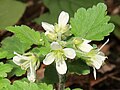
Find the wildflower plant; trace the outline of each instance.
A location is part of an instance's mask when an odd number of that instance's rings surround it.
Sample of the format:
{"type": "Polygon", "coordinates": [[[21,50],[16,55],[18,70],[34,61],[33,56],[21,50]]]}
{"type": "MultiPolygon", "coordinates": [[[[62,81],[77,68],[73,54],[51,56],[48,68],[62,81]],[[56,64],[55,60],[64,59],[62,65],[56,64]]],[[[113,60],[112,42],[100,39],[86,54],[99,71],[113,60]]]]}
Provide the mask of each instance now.
{"type": "MultiPolygon", "coordinates": [[[[45,84],[39,84],[42,82],[49,84],[59,83],[58,84],[58,90],[63,90],[65,89],[64,82],[65,84],[65,79],[64,79],[68,73],[75,73],[81,75],[85,75],[90,73],[90,68],[88,67],[93,67],[94,77],[96,80],[96,69],[99,69],[107,58],[104,53],[100,51],[101,49],[108,41],[100,48],[94,46],[90,44],[93,41],[98,41],[103,40],[105,36],[107,36],[113,31],[114,27],[113,23],[109,23],[110,18],[107,14],[106,10],[107,8],[105,4],[101,3],[97,4],[99,5],[87,9],[83,8],[78,9],[74,16],[75,17],[70,18],[69,14],[65,11],[61,11],[59,16],[58,17],[58,23],[54,23],[53,25],[46,22],[42,22],[42,26],[45,31],[45,33],[41,33],[24,25],[18,26],[10,26],[5,29],[11,32],[15,34],[14,35],[10,37],[8,37],[1,42],[2,45],[0,49],[0,58],[7,58],[7,60],[5,64],[1,63],[0,68],[5,68],[4,71],[0,72],[0,77],[5,81],[9,83],[9,81],[6,81],[5,77],[10,76],[8,77],[19,76],[24,76],[31,82],[33,86],[38,85],[35,90],[39,90],[40,86],[42,90],[53,90],[54,87],[50,86],[48,86],[45,84]],[[40,76],[37,72],[44,63],[45,67],[44,76],[45,77],[40,80],[36,77],[40,77],[40,76]],[[44,89],[45,86],[48,89],[44,89]],[[27,70],[27,74],[25,73],[27,70]]],[[[13,87],[17,83],[22,83],[16,80],[14,85],[13,83],[13,87]]],[[[8,86],[3,87],[8,89],[8,86]]],[[[28,85],[28,82],[24,84],[28,85]]],[[[9,87],[11,86],[10,84],[9,87]]]]}

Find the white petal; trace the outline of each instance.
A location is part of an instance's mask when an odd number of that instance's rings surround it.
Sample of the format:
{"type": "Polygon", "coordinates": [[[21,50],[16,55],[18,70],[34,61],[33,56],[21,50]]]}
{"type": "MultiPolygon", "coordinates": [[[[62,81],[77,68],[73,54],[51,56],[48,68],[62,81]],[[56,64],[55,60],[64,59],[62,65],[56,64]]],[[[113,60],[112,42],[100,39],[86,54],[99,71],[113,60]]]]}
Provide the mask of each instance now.
{"type": "Polygon", "coordinates": [[[69,14],[63,11],[62,11],[59,16],[58,21],[58,25],[63,26],[64,27],[68,22],[69,18],[69,14]]]}
{"type": "Polygon", "coordinates": [[[57,42],[52,42],[51,45],[51,49],[53,50],[57,50],[62,49],[61,45],[57,42]]]}
{"type": "Polygon", "coordinates": [[[63,60],[58,60],[60,61],[56,62],[56,68],[58,73],[61,74],[65,74],[67,70],[67,66],[65,61],[63,60]]]}
{"type": "Polygon", "coordinates": [[[91,42],[91,40],[81,39],[85,41],[82,43],[86,43],[86,44],[91,42]]]}
{"type": "Polygon", "coordinates": [[[34,66],[33,67],[32,62],[30,62],[30,69],[27,73],[27,77],[29,81],[34,82],[36,79],[36,72],[34,66]]]}
{"type": "Polygon", "coordinates": [[[47,65],[51,64],[55,59],[54,53],[48,53],[43,61],[44,64],[47,65]]]}
{"type": "Polygon", "coordinates": [[[103,61],[108,57],[100,55],[96,55],[96,59],[99,60],[101,60],[101,62],[105,62],[103,61]]]}
{"type": "Polygon", "coordinates": [[[64,48],[66,49],[62,49],[64,50],[64,54],[67,58],[74,59],[76,55],[76,53],[74,49],[70,48],[64,48]]]}
{"type": "Polygon", "coordinates": [[[42,27],[47,31],[49,31],[54,32],[54,26],[51,24],[44,22],[42,22],[42,27]]]}
{"type": "Polygon", "coordinates": [[[84,52],[88,52],[94,48],[89,44],[87,44],[83,42],[83,43],[79,45],[81,46],[78,46],[79,49],[84,52]]]}
{"type": "Polygon", "coordinates": [[[19,66],[25,62],[27,60],[25,60],[18,56],[14,56],[13,58],[13,62],[17,65],[19,65],[19,66]]]}
{"type": "Polygon", "coordinates": [[[96,70],[93,66],[93,74],[96,81],[96,70]]]}
{"type": "Polygon", "coordinates": [[[105,56],[97,55],[96,56],[96,60],[93,60],[93,64],[96,69],[99,69],[102,65],[104,61],[106,58],[105,56]]]}
{"type": "Polygon", "coordinates": [[[20,58],[25,60],[29,60],[29,57],[22,55],[21,55],[16,52],[13,53],[15,54],[20,58]]]}

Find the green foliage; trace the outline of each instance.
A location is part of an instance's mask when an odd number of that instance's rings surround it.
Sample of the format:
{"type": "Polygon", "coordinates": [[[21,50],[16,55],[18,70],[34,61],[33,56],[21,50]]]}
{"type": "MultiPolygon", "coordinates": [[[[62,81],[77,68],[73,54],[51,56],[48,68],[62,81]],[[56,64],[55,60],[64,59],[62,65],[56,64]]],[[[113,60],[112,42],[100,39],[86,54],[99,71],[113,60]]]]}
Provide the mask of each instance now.
{"type": "Polygon", "coordinates": [[[58,75],[55,67],[52,63],[51,65],[47,66],[45,70],[45,74],[44,72],[45,78],[44,76],[43,82],[47,83],[48,84],[53,84],[58,82],[58,75]]]}
{"type": "Polygon", "coordinates": [[[33,48],[32,52],[38,54],[36,55],[42,56],[40,55],[45,56],[47,53],[48,55],[48,53],[50,50],[50,48],[44,47],[39,47],[41,48],[35,47],[37,48],[33,48]],[[47,49],[46,50],[46,48],[47,48],[47,49]]]}
{"type": "Polygon", "coordinates": [[[6,59],[12,58],[14,55],[14,51],[16,51],[18,53],[23,53],[28,49],[31,47],[29,45],[25,43],[20,41],[17,37],[13,36],[12,37],[8,37],[4,39],[1,43],[2,43],[2,47],[1,48],[2,50],[7,52],[7,54],[3,54],[7,56],[4,56],[8,58],[6,59]]]}
{"type": "Polygon", "coordinates": [[[0,59],[3,58],[5,58],[7,54],[7,52],[3,50],[2,49],[1,47],[0,50],[0,59]]]}
{"type": "Polygon", "coordinates": [[[73,62],[68,62],[67,66],[68,64],[68,70],[70,73],[74,73],[78,74],[82,75],[80,74],[85,75],[90,73],[90,69],[88,65],[86,63],[79,59],[80,60],[71,61],[73,62]]]}
{"type": "Polygon", "coordinates": [[[50,49],[50,43],[44,33],[42,33],[40,34],[41,38],[40,41],[41,39],[40,44],[42,44],[38,47],[32,49],[32,52],[35,53],[40,56],[43,55],[44,56],[49,53],[50,49]]]}
{"type": "Polygon", "coordinates": [[[23,76],[21,75],[25,74],[26,71],[21,69],[21,67],[12,62],[14,61],[10,60],[9,60],[7,63],[13,66],[13,68],[9,74],[8,72],[8,77],[11,77],[15,75],[18,76],[23,76]]]}
{"type": "Polygon", "coordinates": [[[21,26],[17,26],[13,27],[15,26],[10,26],[6,28],[7,30],[14,33],[16,37],[18,37],[20,40],[21,41],[28,44],[33,45],[31,44],[36,44],[36,45],[40,44],[40,33],[36,31],[35,30],[28,27],[29,26],[22,25],[21,26]]]}
{"type": "Polygon", "coordinates": [[[71,17],[72,16],[73,16],[76,10],[81,7],[85,7],[86,8],[91,7],[91,6],[96,4],[100,2],[102,2],[105,0],[43,0],[43,2],[47,8],[48,8],[50,12],[48,13],[46,13],[40,16],[39,18],[35,19],[35,23],[36,21],[39,25],[39,23],[45,21],[49,23],[53,23],[57,22],[57,20],[59,13],[63,10],[69,13],[71,17]]]}
{"type": "Polygon", "coordinates": [[[7,79],[0,78],[0,90],[3,88],[4,88],[9,85],[10,85],[10,81],[7,79]]]}
{"type": "Polygon", "coordinates": [[[40,89],[38,90],[53,90],[53,86],[52,85],[48,85],[44,83],[40,83],[39,86],[40,89]]]}
{"type": "Polygon", "coordinates": [[[44,83],[37,84],[35,83],[28,83],[24,81],[25,82],[19,81],[14,81],[13,85],[8,85],[4,88],[0,89],[1,90],[53,90],[53,86],[52,85],[48,85],[44,83]]]}
{"type": "Polygon", "coordinates": [[[0,29],[5,29],[7,26],[12,25],[13,25],[18,22],[18,21],[22,16],[25,10],[26,6],[26,5],[16,0],[0,0],[0,29]]]}
{"type": "Polygon", "coordinates": [[[74,89],[72,90],[82,90],[84,89],[76,88],[74,89]]]}
{"type": "Polygon", "coordinates": [[[82,8],[78,9],[74,16],[74,18],[71,18],[71,22],[70,20],[72,28],[71,32],[76,36],[82,37],[82,38],[90,40],[96,40],[98,41],[103,39],[105,35],[106,36],[110,34],[109,33],[113,31],[114,27],[115,26],[111,23],[108,23],[108,22],[110,19],[110,17],[106,15],[106,10],[107,8],[105,4],[101,3],[100,2],[97,6],[93,6],[93,7],[86,10],[87,9],[82,8]]]}
{"type": "Polygon", "coordinates": [[[113,15],[115,16],[111,16],[111,21],[115,24],[115,28],[114,33],[116,37],[120,39],[120,16],[118,15],[113,15]]]}
{"type": "Polygon", "coordinates": [[[0,63],[0,77],[7,77],[7,73],[11,71],[13,68],[13,66],[9,64],[3,64],[1,61],[0,63]]]}
{"type": "Polygon", "coordinates": [[[113,15],[115,16],[111,16],[111,21],[118,25],[120,25],[120,16],[118,15],[113,15]]]}

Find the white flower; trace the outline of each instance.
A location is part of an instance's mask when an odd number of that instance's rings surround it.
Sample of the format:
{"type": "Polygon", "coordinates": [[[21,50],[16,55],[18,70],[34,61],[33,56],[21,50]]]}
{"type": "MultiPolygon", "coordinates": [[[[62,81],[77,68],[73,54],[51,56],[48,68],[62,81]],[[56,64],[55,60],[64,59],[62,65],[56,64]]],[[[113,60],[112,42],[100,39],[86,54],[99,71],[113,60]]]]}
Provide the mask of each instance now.
{"type": "Polygon", "coordinates": [[[27,53],[23,55],[18,54],[18,53],[15,52],[13,53],[17,55],[13,57],[13,62],[17,65],[22,66],[20,67],[24,70],[27,70],[27,77],[29,81],[34,82],[36,78],[36,71],[38,68],[40,64],[40,63],[36,57],[33,53],[27,53]]]}
{"type": "Polygon", "coordinates": [[[83,39],[83,41],[78,47],[80,50],[84,52],[88,52],[94,48],[89,44],[87,43],[91,42],[91,40],[87,40],[83,39]]]}
{"type": "Polygon", "coordinates": [[[76,43],[76,47],[80,50],[87,53],[88,52],[92,50],[94,48],[89,44],[91,41],[92,40],[88,40],[79,38],[75,38],[73,41],[75,45],[76,43]]]}
{"type": "Polygon", "coordinates": [[[93,51],[89,52],[88,57],[90,58],[88,60],[87,63],[89,66],[92,66],[94,71],[93,72],[94,72],[94,77],[96,79],[96,70],[95,69],[100,69],[101,66],[102,66],[103,63],[104,63],[104,61],[107,57],[104,55],[105,54],[99,51],[98,52],[93,50],[93,51]],[[92,53],[91,52],[92,52],[92,53]],[[94,52],[94,53],[93,53],[94,52]],[[91,53],[91,54],[90,54],[91,53]]]}
{"type": "Polygon", "coordinates": [[[45,34],[46,35],[51,39],[54,40],[58,40],[56,39],[60,36],[58,35],[61,35],[66,32],[70,29],[70,26],[67,24],[69,19],[69,14],[63,11],[62,11],[59,16],[58,19],[58,24],[54,24],[56,25],[54,26],[51,24],[44,22],[42,22],[42,26],[45,30],[46,31],[45,34]]]}
{"type": "Polygon", "coordinates": [[[45,60],[44,58],[43,62],[45,65],[49,65],[50,64],[54,61],[56,62],[56,68],[58,73],[61,74],[65,74],[67,70],[67,66],[65,61],[67,58],[72,59],[74,59],[76,55],[76,53],[74,49],[70,48],[65,48],[63,49],[61,45],[57,42],[53,42],[52,44],[51,42],[51,47],[52,51],[46,55],[45,60]]]}
{"type": "Polygon", "coordinates": [[[103,52],[100,51],[105,44],[108,43],[109,39],[100,47],[100,49],[95,50],[91,50],[91,51],[87,53],[87,56],[88,58],[86,62],[88,65],[93,67],[93,72],[95,80],[96,78],[96,69],[100,69],[100,68],[104,62],[107,57],[105,56],[103,52]]]}

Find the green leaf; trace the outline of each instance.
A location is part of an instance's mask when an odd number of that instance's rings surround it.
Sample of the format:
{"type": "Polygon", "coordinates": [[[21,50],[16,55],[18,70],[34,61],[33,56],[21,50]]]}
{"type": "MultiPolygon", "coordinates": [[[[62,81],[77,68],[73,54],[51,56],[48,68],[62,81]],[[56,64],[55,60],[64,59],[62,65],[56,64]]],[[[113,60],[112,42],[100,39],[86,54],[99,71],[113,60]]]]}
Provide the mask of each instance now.
{"type": "Polygon", "coordinates": [[[74,90],[84,90],[80,88],[74,88],[76,89],[71,89],[74,90]]]}
{"type": "Polygon", "coordinates": [[[8,26],[16,24],[18,21],[22,16],[25,10],[26,6],[25,4],[20,2],[21,1],[13,0],[0,0],[0,29],[4,29],[8,26]]]}
{"type": "Polygon", "coordinates": [[[8,79],[4,79],[0,78],[0,90],[3,88],[4,88],[9,85],[10,85],[10,81],[8,79]]]}
{"type": "Polygon", "coordinates": [[[84,62],[81,60],[74,60],[76,61],[68,62],[67,66],[68,64],[68,71],[71,73],[73,73],[85,75],[90,73],[90,69],[88,65],[84,62]]]}
{"type": "Polygon", "coordinates": [[[43,80],[43,82],[44,82],[48,84],[53,84],[58,82],[58,75],[56,69],[56,67],[52,64],[48,66],[47,66],[45,70],[44,76],[45,76],[43,80]]]}
{"type": "Polygon", "coordinates": [[[16,37],[18,37],[20,40],[21,41],[28,44],[33,45],[31,44],[36,44],[36,45],[40,44],[40,33],[36,31],[35,30],[28,27],[29,26],[22,25],[20,26],[10,26],[6,28],[7,30],[14,33],[16,37]]]}
{"type": "Polygon", "coordinates": [[[11,71],[13,68],[13,66],[9,64],[3,64],[1,61],[0,63],[0,77],[7,77],[7,73],[11,71]]]}
{"type": "Polygon", "coordinates": [[[39,18],[35,19],[35,23],[36,21],[39,25],[41,23],[39,22],[45,21],[49,23],[53,23],[57,22],[57,19],[60,12],[64,10],[65,11],[69,13],[71,17],[72,16],[73,16],[76,10],[81,7],[85,7],[86,8],[91,7],[91,6],[96,4],[100,2],[104,2],[104,0],[43,0],[43,2],[47,8],[48,8],[50,12],[48,12],[40,16],[39,18]]]}
{"type": "Polygon", "coordinates": [[[8,72],[8,77],[11,77],[15,75],[17,76],[21,76],[26,73],[26,71],[21,69],[21,67],[15,64],[14,64],[12,60],[9,60],[7,63],[13,66],[13,68],[9,74],[8,72]]]}
{"type": "Polygon", "coordinates": [[[7,52],[1,49],[3,48],[0,48],[0,49],[0,59],[5,58],[7,54],[7,52]]]}
{"type": "Polygon", "coordinates": [[[66,88],[65,90],[70,90],[70,88],[66,88]]]}
{"type": "Polygon", "coordinates": [[[41,83],[37,86],[39,86],[39,90],[53,90],[53,86],[52,85],[48,85],[45,83],[41,83]]]}
{"type": "Polygon", "coordinates": [[[1,47],[3,51],[6,51],[8,53],[6,54],[7,56],[6,55],[7,59],[12,58],[14,55],[14,51],[18,53],[22,54],[31,47],[30,46],[30,45],[20,41],[17,37],[13,36],[12,37],[8,37],[4,39],[1,43],[2,43],[2,47],[1,47]]]}
{"type": "Polygon", "coordinates": [[[19,81],[14,81],[13,85],[9,85],[3,89],[0,90],[53,90],[53,86],[52,85],[48,85],[44,83],[37,84],[35,83],[28,83],[24,81],[25,82],[19,81]]]}
{"type": "Polygon", "coordinates": [[[49,53],[50,49],[51,48],[43,47],[39,47],[41,48],[35,47],[37,48],[33,48],[32,51],[32,52],[37,54],[39,56],[43,55],[44,56],[49,53]]]}
{"type": "Polygon", "coordinates": [[[75,17],[70,19],[72,20],[70,20],[72,28],[71,31],[75,36],[81,37],[85,39],[92,40],[96,40],[98,41],[103,39],[105,35],[106,36],[110,34],[109,33],[113,31],[114,27],[115,26],[111,23],[108,23],[110,19],[110,17],[105,14],[107,14],[106,11],[107,8],[105,4],[101,3],[100,2],[97,6],[93,6],[93,7],[86,10],[87,9],[82,8],[78,9],[74,16],[75,17]]]}

